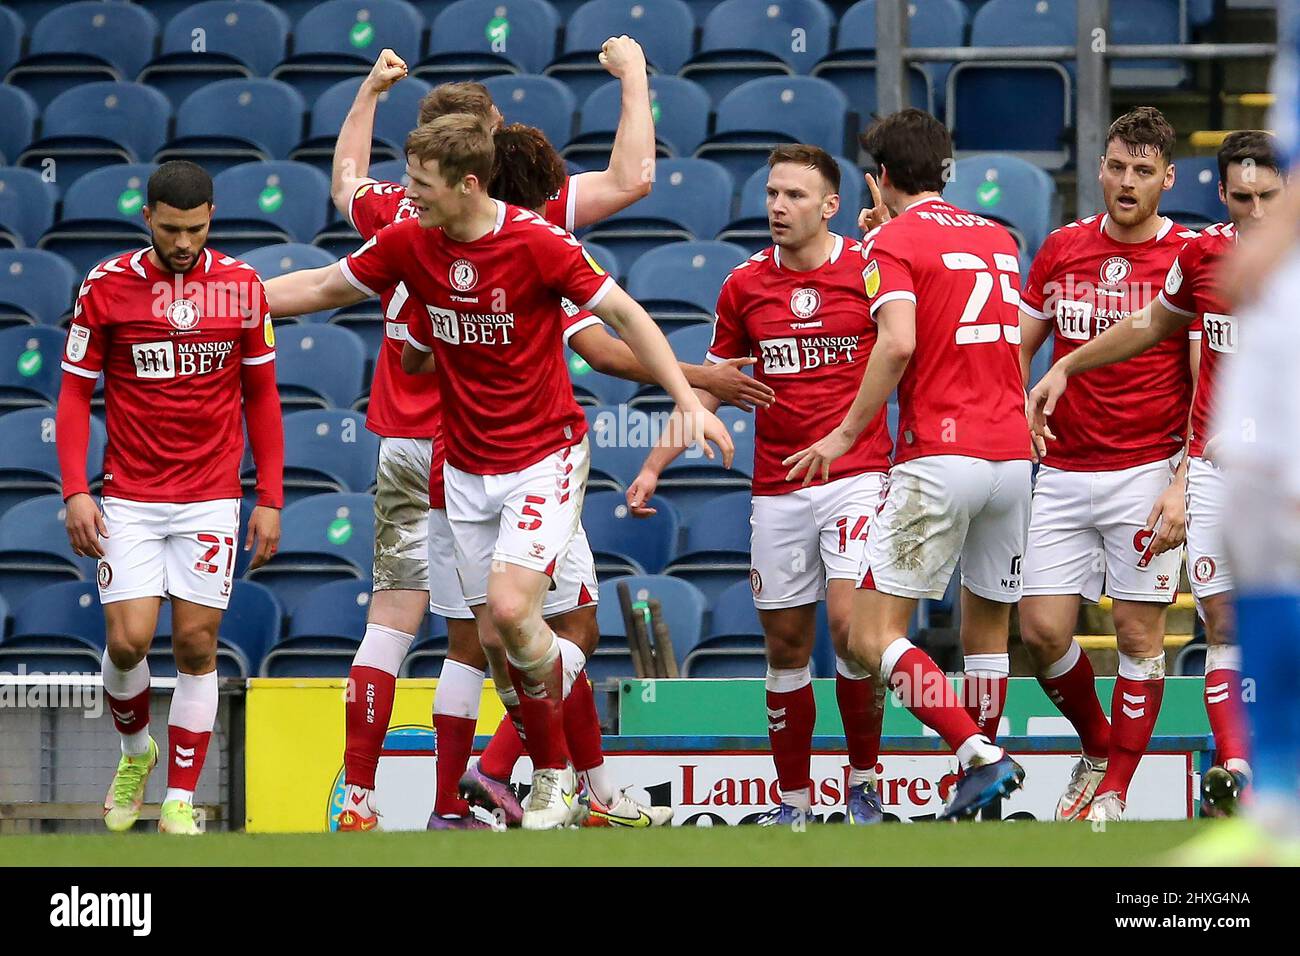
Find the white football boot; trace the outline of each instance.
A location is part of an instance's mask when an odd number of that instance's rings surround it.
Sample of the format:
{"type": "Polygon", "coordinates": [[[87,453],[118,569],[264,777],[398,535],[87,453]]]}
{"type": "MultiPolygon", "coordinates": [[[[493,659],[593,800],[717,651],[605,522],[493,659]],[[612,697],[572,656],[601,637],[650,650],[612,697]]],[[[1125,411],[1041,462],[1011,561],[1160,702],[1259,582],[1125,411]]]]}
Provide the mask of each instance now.
{"type": "Polygon", "coordinates": [[[571,764],[562,769],[535,769],[532,779],[532,788],[525,803],[521,827],[526,830],[546,830],[580,825],[588,812],[585,806],[578,798],[576,772],[571,764]]]}
{"type": "Polygon", "coordinates": [[[1095,797],[1090,804],[1086,815],[1084,819],[1090,822],[1117,822],[1122,821],[1126,807],[1124,801],[1116,791],[1108,791],[1095,797]]]}
{"type": "Polygon", "coordinates": [[[1104,777],[1108,764],[1107,760],[1094,761],[1083,754],[1072,769],[1070,780],[1058,803],[1055,814],[1056,820],[1060,821],[1081,819],[1092,802],[1096,789],[1104,777]]]}

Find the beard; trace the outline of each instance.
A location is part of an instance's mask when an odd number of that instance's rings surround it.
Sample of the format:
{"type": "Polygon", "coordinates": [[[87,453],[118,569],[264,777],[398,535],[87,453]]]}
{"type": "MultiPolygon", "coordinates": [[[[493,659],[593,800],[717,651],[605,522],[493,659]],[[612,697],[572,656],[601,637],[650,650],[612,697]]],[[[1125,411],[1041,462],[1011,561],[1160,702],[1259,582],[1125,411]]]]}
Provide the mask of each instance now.
{"type": "Polygon", "coordinates": [[[198,246],[192,250],[192,256],[188,264],[182,268],[177,265],[172,255],[166,254],[155,238],[151,236],[151,245],[158,258],[168,270],[174,273],[182,273],[192,269],[206,248],[206,242],[198,246]]]}

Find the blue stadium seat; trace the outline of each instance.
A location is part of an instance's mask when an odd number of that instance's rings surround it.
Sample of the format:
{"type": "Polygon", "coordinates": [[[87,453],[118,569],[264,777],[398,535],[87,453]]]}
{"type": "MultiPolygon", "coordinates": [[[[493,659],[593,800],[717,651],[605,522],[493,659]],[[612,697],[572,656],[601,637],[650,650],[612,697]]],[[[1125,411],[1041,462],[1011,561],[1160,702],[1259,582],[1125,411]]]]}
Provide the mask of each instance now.
{"type": "MultiPolygon", "coordinates": [[[[312,106],[307,138],[295,147],[290,158],[311,164],[328,174],[331,170],[333,154],[344,121],[364,78],[349,78],[340,81],[325,90],[312,106]]],[[[420,101],[431,89],[423,80],[408,77],[381,95],[375,113],[371,161],[391,161],[405,163],[404,143],[407,135],[416,125],[420,101]]]]}
{"type": "Polygon", "coordinates": [[[31,595],[19,606],[13,608],[14,625],[10,636],[0,643],[0,670],[8,671],[22,664],[31,672],[62,673],[99,673],[105,640],[105,625],[95,581],[53,583],[31,595]]]}
{"type": "MultiPolygon", "coordinates": [[[[738,644],[756,639],[761,647],[764,634],[753,598],[751,585],[746,581],[731,586],[711,603],[710,621],[705,641],[719,644],[730,640],[738,644]]],[[[746,517],[750,511],[746,502],[746,517]]]]}
{"type": "MultiPolygon", "coordinates": [[[[649,77],[651,106],[659,155],[676,157],[689,156],[706,137],[712,107],[705,92],[694,82],[674,76],[660,74],[649,77]]],[[[585,168],[602,168],[606,165],[621,115],[621,83],[612,80],[594,90],[582,105],[578,134],[564,150],[565,159],[577,162],[585,168]]]]}
{"type": "MultiPolygon", "coordinates": [[[[48,408],[26,408],[0,415],[0,515],[16,504],[39,494],[61,492],[60,472],[55,443],[55,412],[48,408]]],[[[102,474],[105,434],[103,426],[92,418],[87,458],[87,476],[93,480],[102,474]]]]}
{"type": "Polygon", "coordinates": [[[272,71],[271,78],[284,80],[299,90],[308,102],[313,102],[330,86],[345,77],[366,75],[381,49],[391,48],[409,64],[417,63],[424,23],[418,12],[403,0],[329,0],[307,11],[293,28],[293,53],[272,71]]]}
{"type": "Polygon", "coordinates": [[[622,493],[614,491],[600,491],[587,494],[584,501],[582,521],[596,559],[598,577],[623,573],[646,573],[659,574],[679,547],[680,523],[675,510],[671,505],[660,504],[657,514],[648,518],[636,518],[631,516],[622,493]]]}
{"type": "Polygon", "coordinates": [[[566,350],[566,358],[571,382],[573,386],[576,399],[580,405],[616,405],[628,401],[637,391],[637,383],[607,375],[592,368],[584,358],[571,350],[566,350]]]}
{"type": "Polygon", "coordinates": [[[1172,218],[1181,224],[1196,229],[1224,220],[1227,214],[1225,207],[1219,196],[1219,178],[1217,157],[1190,157],[1177,159],[1175,163],[1176,174],[1174,186],[1161,197],[1160,212],[1172,218]]]}
{"type": "Polygon", "coordinates": [[[624,405],[591,405],[583,408],[588,422],[591,462],[588,483],[589,492],[611,490],[621,494],[638,474],[658,434],[655,430],[655,425],[647,413],[624,405]]]}
{"type": "Polygon", "coordinates": [[[0,161],[13,164],[33,140],[39,108],[30,95],[15,87],[0,84],[0,115],[5,116],[5,122],[0,125],[0,161]]]}
{"type": "Polygon", "coordinates": [[[0,517],[0,594],[11,608],[19,606],[27,596],[48,585],[65,581],[94,580],[96,563],[94,559],[75,556],[68,541],[65,528],[66,510],[60,494],[37,496],[11,508],[0,517]]]}
{"type": "Polygon", "coordinates": [[[282,406],[287,410],[298,408],[347,408],[362,390],[365,368],[365,353],[360,339],[348,329],[329,324],[283,326],[277,333],[276,368],[282,406]]]}
{"type": "Polygon", "coordinates": [[[273,592],[267,588],[249,580],[236,580],[233,584],[230,603],[222,619],[218,633],[219,649],[223,646],[238,651],[245,665],[244,674],[249,677],[257,674],[262,660],[281,633],[283,617],[282,606],[273,592]]]}
{"type": "Polygon", "coordinates": [[[601,582],[597,614],[602,643],[588,663],[588,672],[595,679],[591,664],[607,653],[626,653],[626,628],[618,594],[618,587],[621,582],[628,586],[635,611],[651,598],[658,601],[671,637],[675,656],[679,662],[698,644],[703,633],[707,608],[704,596],[692,584],[664,575],[617,576],[601,582]]]}
{"type": "Polygon", "coordinates": [[[206,84],[187,97],[177,114],[175,135],[157,155],[156,162],[184,159],[199,163],[213,176],[242,163],[259,160],[285,159],[300,140],[306,105],[297,90],[281,81],[259,78],[223,79],[206,84]]]}
{"type": "Polygon", "coordinates": [[[209,239],[210,243],[230,255],[238,256],[259,246],[274,242],[310,242],[325,224],[329,205],[329,180],[320,171],[305,164],[291,161],[244,163],[214,176],[214,221],[209,239]]]}
{"type": "Polygon", "coordinates": [[[778,77],[753,79],[729,92],[717,106],[714,133],[695,152],[696,157],[714,159],[726,168],[738,186],[752,169],[766,162],[771,149],[779,143],[800,142],[817,145],[834,155],[843,151],[847,119],[847,102],[843,94],[827,81],[811,77],[778,77]]]}
{"type": "Polygon", "coordinates": [[[296,607],[308,591],[323,584],[348,579],[359,580],[369,576],[373,558],[373,498],[366,494],[327,493],[308,497],[286,508],[282,516],[283,531],[279,552],[264,565],[247,573],[246,579],[258,582],[270,588],[284,607],[296,607]]]}
{"type": "Polygon", "coordinates": [[[703,364],[712,340],[714,328],[712,323],[703,323],[672,332],[668,339],[669,343],[680,361],[696,364],[703,364]]]}
{"type": "Polygon", "coordinates": [[[64,349],[66,336],[61,329],[43,326],[18,326],[0,330],[0,413],[20,408],[35,407],[52,408],[57,400],[62,374],[60,366],[64,349]]]}
{"type": "Polygon", "coordinates": [[[307,677],[346,676],[366,628],[372,585],[368,580],[348,580],[324,585],[308,592],[292,613],[287,636],[275,644],[263,662],[261,672],[263,676],[276,677],[286,676],[307,677]]]}
{"type": "Polygon", "coordinates": [[[0,167],[0,245],[16,248],[35,246],[41,236],[53,223],[56,195],[53,188],[34,171],[15,167],[0,167]]]}
{"type": "Polygon", "coordinates": [[[580,100],[607,81],[609,75],[598,62],[597,57],[606,39],[624,34],[634,37],[642,45],[649,67],[663,74],[675,74],[692,54],[695,22],[690,10],[682,0],[658,0],[651,4],[640,0],[592,0],[582,5],[565,23],[564,52],[545,72],[563,80],[580,100]]]}
{"type": "Polygon", "coordinates": [[[715,457],[711,460],[694,447],[681,454],[664,469],[658,484],[658,492],[661,498],[670,501],[681,510],[689,510],[721,493],[750,487],[753,469],[754,451],[754,427],[753,416],[735,408],[725,407],[718,410],[718,416],[730,430],[736,450],[731,470],[724,468],[721,456],[713,447],[715,457]]]}
{"type": "Polygon", "coordinates": [[[959,208],[997,220],[1008,226],[1023,251],[1033,256],[1056,220],[1052,212],[1056,189],[1052,178],[1041,168],[1018,157],[1009,155],[986,154],[961,159],[956,164],[953,177],[944,190],[944,199],[959,208]]]}
{"type": "MultiPolygon", "coordinates": [[[[746,250],[734,244],[712,240],[670,243],[650,251],[638,259],[628,278],[627,291],[650,312],[667,332],[672,332],[686,320],[694,322],[701,318],[707,321],[712,319],[719,290],[730,271],[747,258],[746,250]]],[[[682,361],[696,362],[701,359],[682,355],[682,361]]]]}
{"type": "MultiPolygon", "coordinates": [[[[946,96],[947,121],[958,153],[995,152],[1013,153],[1049,169],[1059,169],[1068,162],[1071,154],[1066,134],[1072,122],[1073,80],[1068,70],[1058,62],[1009,59],[1004,61],[960,63],[949,72],[946,96]]],[[[1076,19],[1074,0],[989,0],[973,17],[971,33],[971,46],[1063,45],[1075,43],[1076,19]]]]}
{"type": "Polygon", "coordinates": [[[7,7],[0,7],[0,74],[6,73],[18,61],[26,33],[26,25],[18,14],[7,7]]]}
{"type": "MultiPolygon", "coordinates": [[[[285,457],[284,478],[287,505],[319,492],[366,492],[374,484],[380,437],[366,429],[364,414],[332,409],[294,412],[284,417],[285,457]]],[[[245,470],[245,481],[250,488],[254,485],[255,471],[245,470]]]]}
{"type": "Polygon", "coordinates": [[[683,543],[670,562],[664,573],[690,582],[700,589],[712,606],[721,594],[737,584],[745,584],[750,576],[750,495],[742,490],[716,496],[709,501],[706,507],[699,507],[684,523],[683,543]]]}
{"type": "Polygon", "coordinates": [[[684,158],[663,160],[657,163],[655,184],[650,195],[607,218],[585,234],[593,240],[612,249],[629,272],[635,260],[648,250],[666,241],[681,239],[710,239],[716,236],[728,220],[734,184],[724,167],[708,160],[684,158]]]}
{"type": "Polygon", "coordinates": [[[550,77],[503,75],[488,78],[483,82],[507,123],[521,123],[541,129],[557,150],[562,149],[569,141],[573,133],[576,102],[574,95],[564,84],[550,77]]]}
{"type": "MultiPolygon", "coordinates": [[[[844,93],[860,127],[865,126],[870,117],[878,111],[878,84],[875,59],[877,44],[876,28],[877,0],[861,0],[847,10],[840,19],[835,50],[812,69],[811,74],[831,82],[844,93]]],[[[907,5],[909,16],[909,44],[914,47],[955,47],[963,45],[969,18],[969,9],[958,0],[911,0],[907,5]]],[[[909,104],[932,113],[936,111],[935,93],[944,89],[950,63],[908,64],[909,104]]]]}
{"type": "Polygon", "coordinates": [[[390,182],[407,185],[405,170],[406,162],[404,157],[399,159],[381,161],[370,165],[368,172],[369,177],[381,182],[390,182]]]}
{"type": "Polygon", "coordinates": [[[39,240],[38,247],[65,257],[77,272],[83,274],[96,264],[128,248],[145,246],[150,240],[143,221],[142,210],[147,200],[147,181],[156,167],[152,164],[115,164],[88,172],[70,185],[64,198],[61,216],[39,240]]]}
{"type": "Polygon", "coordinates": [[[274,5],[253,0],[208,0],[182,9],[164,25],[160,56],[149,63],[140,74],[140,80],[158,88],[178,107],[195,91],[216,81],[266,75],[285,58],[289,29],[289,18],[274,5]]]}
{"type": "MultiPolygon", "coordinates": [[[[318,246],[301,243],[276,243],[250,250],[241,257],[244,262],[252,267],[263,281],[291,272],[328,266],[336,261],[335,257],[318,246]]],[[[327,310],[300,317],[284,317],[275,319],[275,324],[298,322],[313,323],[327,321],[331,313],[327,310]]]]}
{"type": "MultiPolygon", "coordinates": [[[[687,315],[682,312],[664,312],[660,309],[665,306],[672,308],[673,303],[655,303],[651,300],[648,307],[657,323],[666,334],[670,345],[679,361],[694,364],[702,364],[712,338],[714,325],[710,317],[699,314],[687,315]]],[[[630,407],[662,419],[672,412],[676,403],[656,384],[642,384],[630,402],[630,407]]],[[[654,250],[644,258],[655,255],[658,250],[654,250]]],[[[681,244],[671,244],[668,248],[675,248],[681,244]]]]}
{"type": "MultiPolygon", "coordinates": [[[[1176,45],[1188,42],[1189,32],[1184,9],[1186,3],[1167,0],[1125,0],[1111,6],[1111,42],[1126,45],[1176,45]]],[[[1110,63],[1111,86],[1118,88],[1166,89],[1182,85],[1189,77],[1189,67],[1178,60],[1157,60],[1121,60],[1110,63]]]]}
{"type": "Polygon", "coordinates": [[[74,293],[79,283],[79,277],[65,260],[53,253],[37,249],[0,250],[0,322],[11,324],[24,316],[40,324],[57,325],[61,317],[72,309],[74,293]]]}
{"type": "Polygon", "coordinates": [[[93,81],[134,80],[153,53],[159,30],[156,18],[140,5],[83,0],[62,5],[43,16],[32,29],[27,56],[8,72],[5,82],[26,89],[42,108],[77,84],[93,81]]]}
{"type": "MultiPolygon", "coordinates": [[[[735,244],[751,255],[773,244],[768,224],[766,202],[766,186],[770,170],[765,163],[753,171],[742,186],[738,214],[719,235],[719,239],[735,244]]],[[[864,184],[862,171],[847,159],[837,156],[836,161],[840,168],[840,208],[830,223],[830,230],[848,238],[858,238],[857,217],[863,204],[864,184]]]]}
{"type": "Polygon", "coordinates": [[[63,5],[67,0],[9,0],[5,5],[12,8],[23,19],[28,35],[45,14],[63,5]]]}
{"type": "Polygon", "coordinates": [[[58,174],[53,184],[61,193],[81,176],[109,163],[147,161],[164,144],[171,115],[171,106],[162,94],[151,88],[129,82],[95,82],[78,85],[61,94],[45,108],[42,123],[42,138],[31,144],[19,157],[17,164],[41,170],[51,158],[57,163],[58,174]]]}
{"type": "Polygon", "coordinates": [[[554,8],[542,0],[460,0],[446,8],[432,23],[428,54],[411,73],[416,76],[438,83],[482,78],[507,73],[540,74],[555,56],[559,20],[554,8]]]}
{"type": "Polygon", "coordinates": [[[729,92],[748,80],[776,74],[808,73],[830,50],[832,15],[822,0],[726,0],[711,11],[704,21],[698,53],[679,73],[701,84],[716,105],[729,92]]]}

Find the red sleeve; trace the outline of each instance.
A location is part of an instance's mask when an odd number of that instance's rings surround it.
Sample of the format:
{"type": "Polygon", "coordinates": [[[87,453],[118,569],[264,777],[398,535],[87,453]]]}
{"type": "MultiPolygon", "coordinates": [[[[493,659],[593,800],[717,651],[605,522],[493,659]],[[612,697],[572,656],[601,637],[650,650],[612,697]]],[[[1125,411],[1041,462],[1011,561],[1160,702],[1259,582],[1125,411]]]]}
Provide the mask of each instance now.
{"type": "Polygon", "coordinates": [[[1044,243],[1035,257],[1020,293],[1020,305],[1025,312],[1037,319],[1046,321],[1052,318],[1048,313],[1048,288],[1054,274],[1056,264],[1054,232],[1044,243]]]}
{"type": "Polygon", "coordinates": [[[719,293],[716,308],[716,319],[713,335],[706,357],[708,361],[721,362],[728,359],[748,357],[753,354],[752,344],[745,328],[737,306],[736,286],[739,270],[732,272],[724,282],[719,293]]]}
{"type": "Polygon", "coordinates": [[[411,244],[418,240],[419,222],[411,219],[381,229],[350,255],[338,261],[345,277],[354,287],[370,296],[376,296],[394,287],[405,278],[403,269],[407,266],[411,244]]]}
{"type": "Polygon", "coordinates": [[[407,338],[413,346],[424,352],[432,352],[434,340],[432,321],[429,312],[415,300],[406,295],[405,285],[401,285],[395,294],[394,301],[400,293],[404,300],[400,308],[398,321],[405,324],[407,329],[407,338]]]}
{"type": "Polygon", "coordinates": [[[616,283],[584,250],[578,240],[569,233],[549,224],[541,217],[531,213],[522,228],[535,230],[529,235],[528,245],[537,271],[545,284],[559,295],[568,298],[582,309],[593,310],[616,283]]]}
{"type": "Polygon", "coordinates": [[[1187,316],[1195,316],[1198,312],[1194,292],[1198,270],[1202,261],[1199,245],[1196,240],[1191,240],[1182,248],[1167,274],[1163,288],[1159,295],[1160,302],[1172,311],[1187,316]]]}
{"type": "Polygon", "coordinates": [[[888,228],[887,224],[867,236],[864,240],[864,257],[867,261],[863,273],[864,286],[870,304],[870,311],[873,318],[878,309],[887,302],[902,300],[916,303],[916,294],[910,264],[902,253],[894,251],[894,234],[886,235],[884,231],[888,228]]]}
{"type": "Polygon", "coordinates": [[[563,186],[555,195],[546,200],[544,212],[544,217],[549,222],[571,232],[575,229],[575,221],[577,190],[577,184],[576,177],[566,176],[563,186]]]}
{"type": "Polygon", "coordinates": [[[90,404],[96,379],[65,371],[57,404],[55,432],[57,457],[59,461],[64,501],[75,494],[88,493],[87,468],[90,426],[90,404]]]}
{"type": "Polygon", "coordinates": [[[562,332],[565,345],[569,345],[572,336],[586,328],[602,324],[602,319],[587,310],[579,308],[566,298],[561,298],[561,306],[563,311],[562,322],[562,332]]]}
{"type": "Polygon", "coordinates": [[[268,304],[263,285],[255,275],[249,283],[247,294],[240,300],[243,310],[241,340],[241,363],[246,366],[273,362],[275,358],[275,337],[268,304]]]}
{"type": "Polygon", "coordinates": [[[241,383],[244,400],[244,413],[257,471],[257,505],[281,509],[284,504],[283,486],[284,452],[283,425],[273,360],[256,364],[244,364],[241,369],[241,383]]]}
{"type": "Polygon", "coordinates": [[[369,239],[385,226],[398,221],[405,190],[399,183],[372,181],[357,187],[349,201],[347,212],[348,218],[354,229],[365,239],[369,239]]]}
{"type": "Polygon", "coordinates": [[[105,300],[107,290],[103,283],[106,274],[97,267],[90,270],[79,291],[65,344],[65,351],[61,366],[68,373],[95,381],[102,371],[108,342],[107,325],[104,320],[108,306],[105,300]]]}

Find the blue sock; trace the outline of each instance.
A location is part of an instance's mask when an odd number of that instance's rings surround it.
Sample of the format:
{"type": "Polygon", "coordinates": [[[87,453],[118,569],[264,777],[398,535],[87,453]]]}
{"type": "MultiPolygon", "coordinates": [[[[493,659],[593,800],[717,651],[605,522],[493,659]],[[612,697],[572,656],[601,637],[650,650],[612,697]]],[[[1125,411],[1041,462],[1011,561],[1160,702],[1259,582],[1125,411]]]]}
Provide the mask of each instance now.
{"type": "Polygon", "coordinates": [[[1246,714],[1252,730],[1252,749],[1250,761],[1253,773],[1253,786],[1259,798],[1295,802],[1300,761],[1300,592],[1239,592],[1235,599],[1238,635],[1243,657],[1243,695],[1246,701],[1246,714]]]}

